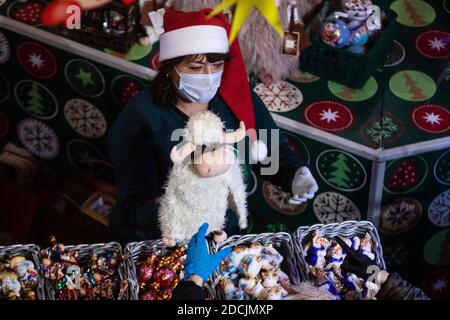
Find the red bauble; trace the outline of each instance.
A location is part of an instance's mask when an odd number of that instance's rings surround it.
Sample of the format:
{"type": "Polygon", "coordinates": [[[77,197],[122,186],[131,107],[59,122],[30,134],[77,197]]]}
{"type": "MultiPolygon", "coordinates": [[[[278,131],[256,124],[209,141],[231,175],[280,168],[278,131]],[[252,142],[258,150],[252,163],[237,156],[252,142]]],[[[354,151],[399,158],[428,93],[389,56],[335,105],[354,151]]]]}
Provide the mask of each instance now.
{"type": "Polygon", "coordinates": [[[146,262],[150,264],[154,264],[158,256],[158,254],[154,252],[150,252],[147,257],[147,258],[146,262]]]}
{"type": "Polygon", "coordinates": [[[73,13],[71,12],[67,13],[68,7],[72,5],[80,7],[77,1],[69,0],[65,0],[63,1],[56,1],[52,2],[44,8],[42,15],[42,23],[46,26],[53,27],[61,24],[65,25],[66,19],[73,13]]]}
{"type": "Polygon", "coordinates": [[[159,284],[162,288],[167,288],[171,287],[176,277],[176,276],[175,272],[168,267],[161,267],[160,269],[156,271],[154,277],[154,281],[159,284]]]}
{"type": "Polygon", "coordinates": [[[135,3],[135,0],[121,0],[122,3],[127,6],[130,6],[135,3]]]}
{"type": "Polygon", "coordinates": [[[172,294],[173,290],[170,288],[164,288],[166,289],[162,289],[159,293],[159,297],[163,300],[171,300],[172,296],[172,294]]]}
{"type": "Polygon", "coordinates": [[[140,293],[139,300],[158,300],[157,295],[154,291],[150,290],[150,291],[145,292],[141,294],[140,293]]]}
{"type": "Polygon", "coordinates": [[[151,280],[154,273],[154,266],[150,264],[146,263],[142,263],[138,268],[137,277],[139,283],[148,284],[151,280]]]}

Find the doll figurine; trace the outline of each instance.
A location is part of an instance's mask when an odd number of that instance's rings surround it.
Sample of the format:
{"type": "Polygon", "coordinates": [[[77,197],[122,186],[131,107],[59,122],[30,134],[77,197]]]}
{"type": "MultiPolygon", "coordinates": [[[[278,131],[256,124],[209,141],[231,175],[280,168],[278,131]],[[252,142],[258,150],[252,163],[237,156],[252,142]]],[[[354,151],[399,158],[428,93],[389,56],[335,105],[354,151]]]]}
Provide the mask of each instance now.
{"type": "Polygon", "coordinates": [[[360,245],[359,252],[366,255],[367,256],[372,260],[376,259],[375,258],[375,256],[373,252],[373,245],[372,238],[369,233],[366,233],[364,237],[361,240],[360,245]]]}
{"type": "Polygon", "coordinates": [[[313,267],[318,267],[323,268],[325,264],[325,259],[326,251],[330,245],[329,240],[321,236],[317,231],[312,240],[312,243],[307,250],[306,260],[309,265],[313,267]]]}

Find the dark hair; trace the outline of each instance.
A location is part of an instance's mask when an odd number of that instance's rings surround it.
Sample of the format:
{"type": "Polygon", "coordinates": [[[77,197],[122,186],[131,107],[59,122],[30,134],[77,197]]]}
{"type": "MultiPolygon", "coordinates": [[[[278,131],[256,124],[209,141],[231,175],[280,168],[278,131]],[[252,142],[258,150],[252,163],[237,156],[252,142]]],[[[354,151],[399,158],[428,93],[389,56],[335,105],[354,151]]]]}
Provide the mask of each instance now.
{"type": "Polygon", "coordinates": [[[222,60],[229,60],[232,56],[228,53],[223,54],[221,53],[209,53],[205,54],[198,54],[183,56],[167,60],[162,62],[158,73],[151,83],[155,104],[165,108],[175,107],[177,98],[181,99],[184,101],[189,102],[179,93],[175,84],[172,80],[170,73],[174,70],[174,67],[183,62],[189,62],[197,60],[205,56],[208,62],[211,63],[222,60]]]}

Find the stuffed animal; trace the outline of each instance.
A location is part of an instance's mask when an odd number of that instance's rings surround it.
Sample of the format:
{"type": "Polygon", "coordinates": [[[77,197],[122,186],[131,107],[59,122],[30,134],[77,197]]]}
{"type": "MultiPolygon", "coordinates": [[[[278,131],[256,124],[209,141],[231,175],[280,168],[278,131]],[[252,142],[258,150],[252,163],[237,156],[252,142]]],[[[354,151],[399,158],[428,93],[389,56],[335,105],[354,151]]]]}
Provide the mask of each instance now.
{"type": "Polygon", "coordinates": [[[225,218],[230,196],[239,221],[239,227],[244,230],[247,226],[247,209],[245,188],[239,160],[236,156],[232,145],[242,140],[245,136],[245,127],[242,121],[237,131],[225,133],[223,124],[218,116],[211,112],[205,111],[192,116],[189,120],[184,130],[184,138],[186,143],[179,149],[176,145],[172,150],[170,156],[174,164],[170,172],[165,191],[160,203],[159,216],[159,221],[164,243],[168,246],[173,246],[178,242],[182,242],[190,239],[204,222],[210,223],[208,233],[217,232],[216,241],[224,241],[227,235],[222,231],[225,224],[225,218]],[[201,146],[206,146],[205,150],[201,150],[201,146]],[[184,161],[189,159],[194,161],[184,161]]]}

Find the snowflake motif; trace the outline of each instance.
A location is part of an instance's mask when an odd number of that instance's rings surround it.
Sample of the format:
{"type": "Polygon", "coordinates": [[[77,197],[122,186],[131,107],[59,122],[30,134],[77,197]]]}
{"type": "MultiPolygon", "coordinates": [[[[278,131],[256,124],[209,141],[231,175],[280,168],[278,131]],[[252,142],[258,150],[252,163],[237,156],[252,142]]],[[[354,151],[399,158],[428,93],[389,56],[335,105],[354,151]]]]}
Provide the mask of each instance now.
{"type": "Polygon", "coordinates": [[[267,224],[265,230],[266,228],[267,232],[274,232],[272,233],[281,232],[290,232],[290,231],[287,226],[284,223],[278,222],[274,223],[271,223],[267,224]]]}
{"type": "Polygon", "coordinates": [[[338,223],[349,220],[360,220],[361,216],[359,211],[357,207],[351,200],[344,196],[338,193],[332,192],[326,192],[318,195],[315,199],[313,204],[314,212],[316,216],[321,223],[338,223]]]}
{"type": "Polygon", "coordinates": [[[19,123],[17,131],[18,131],[18,136],[21,142],[30,152],[39,157],[45,159],[50,159],[54,158],[58,155],[59,151],[59,143],[58,138],[53,130],[44,123],[34,119],[26,119],[19,123]]]}
{"type": "Polygon", "coordinates": [[[31,62],[33,68],[34,67],[35,67],[40,70],[43,66],[44,65],[44,61],[42,59],[40,54],[33,53],[29,55],[29,62],[31,62]]]}
{"type": "Polygon", "coordinates": [[[292,210],[296,207],[296,205],[288,203],[291,198],[293,196],[289,193],[283,191],[280,187],[270,184],[270,186],[268,186],[269,194],[270,192],[269,198],[279,209],[283,209],[292,210]]]}
{"type": "Polygon", "coordinates": [[[444,39],[437,39],[436,36],[433,40],[429,39],[428,41],[431,48],[431,49],[435,49],[435,50],[439,51],[446,48],[446,43],[442,40],[444,39]]]}
{"type": "Polygon", "coordinates": [[[81,135],[88,138],[98,138],[104,135],[106,131],[107,127],[105,118],[99,110],[88,102],[81,99],[72,99],[67,102],[64,108],[65,117],[70,126],[77,132],[81,135]]]}
{"type": "Polygon", "coordinates": [[[337,114],[340,112],[336,111],[332,111],[331,108],[328,108],[328,110],[322,110],[322,111],[319,115],[322,117],[319,119],[323,121],[326,120],[328,124],[331,121],[336,122],[337,120],[337,118],[341,117],[337,114]]]}
{"type": "Polygon", "coordinates": [[[381,219],[383,228],[393,232],[398,232],[398,231],[409,227],[416,219],[418,214],[417,211],[417,204],[413,202],[401,201],[390,205],[382,213],[381,219]]]}
{"type": "Polygon", "coordinates": [[[395,269],[402,265],[404,261],[409,255],[409,253],[404,245],[400,243],[396,244],[393,244],[385,247],[384,250],[384,255],[386,262],[388,271],[390,269],[395,269]]]}
{"type": "Polygon", "coordinates": [[[371,141],[377,144],[381,143],[382,139],[386,139],[391,138],[399,131],[399,127],[392,118],[386,116],[380,121],[374,122],[371,126],[366,129],[366,133],[371,141]]]}
{"type": "Polygon", "coordinates": [[[303,100],[303,96],[299,89],[287,82],[283,81],[278,81],[280,82],[275,83],[268,87],[267,88],[264,84],[260,84],[255,87],[254,90],[262,100],[266,106],[270,111],[279,112],[284,112],[293,110],[301,104],[303,100]]]}
{"type": "Polygon", "coordinates": [[[436,225],[441,227],[445,227],[450,226],[450,191],[447,190],[437,196],[432,202],[429,207],[428,212],[428,216],[431,222],[436,225]]]}
{"type": "Polygon", "coordinates": [[[436,124],[440,124],[440,123],[442,120],[439,114],[436,114],[432,112],[430,113],[426,112],[426,115],[422,117],[425,119],[427,123],[436,124]]]}
{"type": "Polygon", "coordinates": [[[442,278],[439,278],[433,283],[432,288],[433,292],[435,293],[442,292],[446,287],[447,289],[448,282],[447,280],[442,278]]]}

